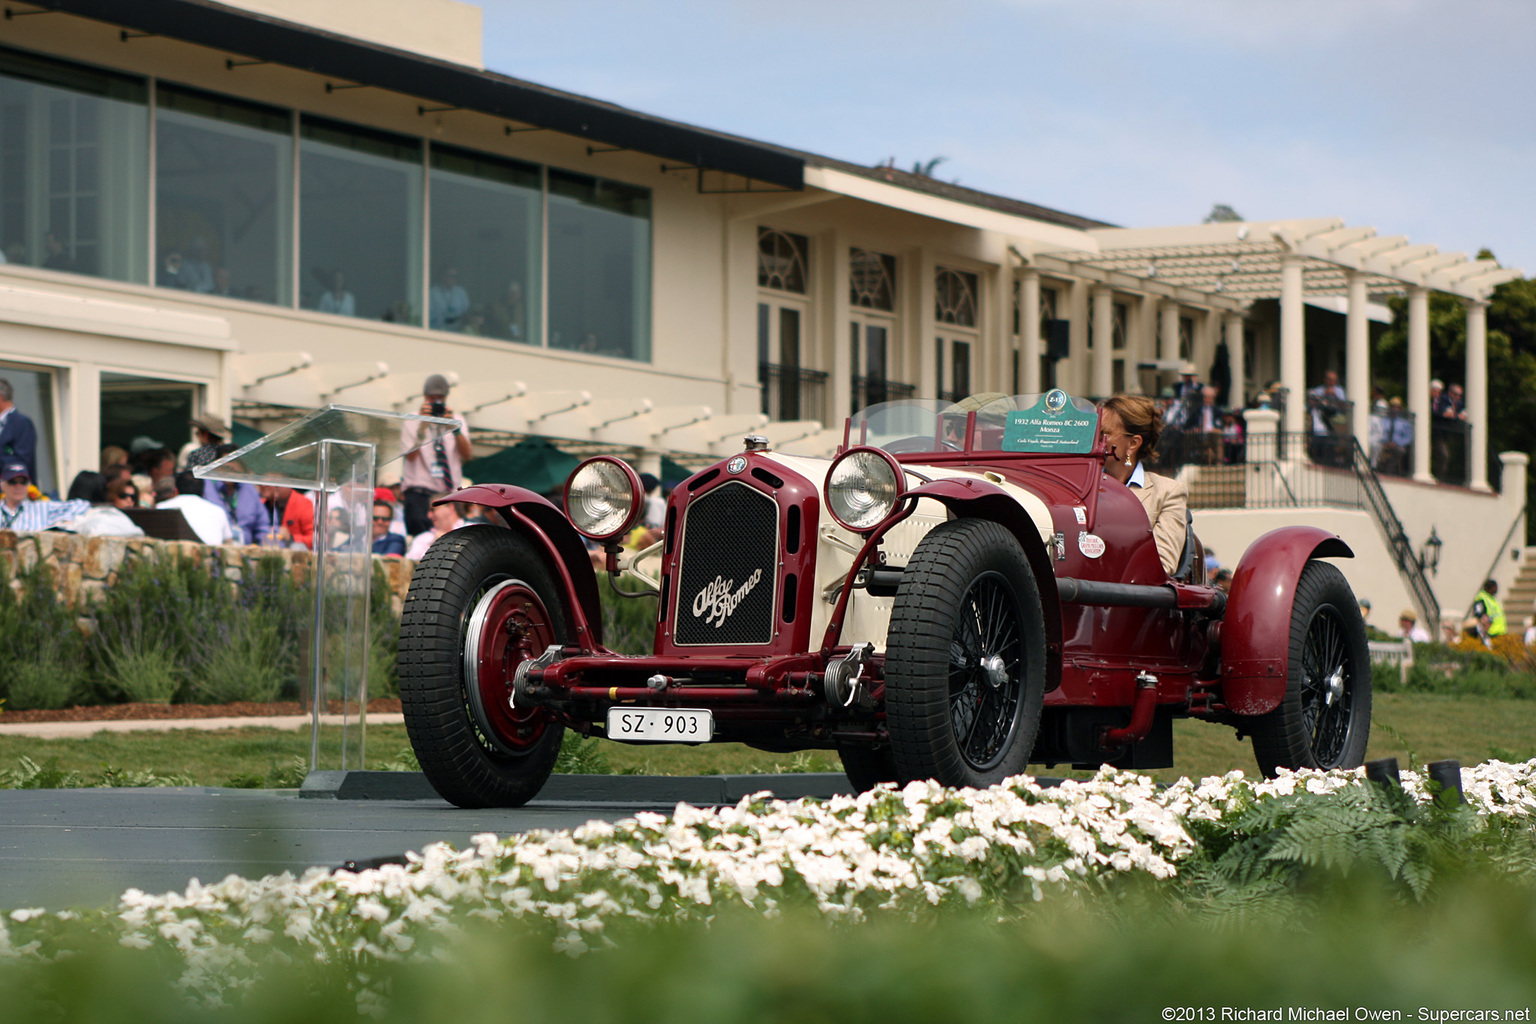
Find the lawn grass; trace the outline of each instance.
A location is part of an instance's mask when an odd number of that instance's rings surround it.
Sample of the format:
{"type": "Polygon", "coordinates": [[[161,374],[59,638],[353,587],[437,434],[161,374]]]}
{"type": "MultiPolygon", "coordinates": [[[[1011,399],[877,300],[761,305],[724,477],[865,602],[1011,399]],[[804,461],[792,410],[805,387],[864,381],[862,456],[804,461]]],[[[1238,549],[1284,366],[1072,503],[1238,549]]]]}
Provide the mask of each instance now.
{"type": "MultiPolygon", "coordinates": [[[[189,730],[100,733],[81,739],[48,739],[0,735],[0,770],[14,766],[22,756],[94,779],[108,766],[123,771],[149,771],[162,776],[187,775],[199,786],[296,786],[310,755],[309,729],[238,728],[213,731],[189,730]]],[[[1397,757],[1403,766],[1451,757],[1470,765],[1490,759],[1523,760],[1536,756],[1536,701],[1489,697],[1418,694],[1377,694],[1374,699],[1373,732],[1367,758],[1397,757]]],[[[835,752],[766,753],[738,744],[711,744],[694,747],[667,745],[630,745],[598,741],[595,746],[600,761],[614,773],[669,775],[744,774],[789,771],[841,771],[835,752]]],[[[1235,769],[1257,775],[1249,740],[1237,740],[1232,728],[1182,720],[1174,726],[1176,768],[1151,772],[1161,781],[1220,774],[1235,769]]],[[[372,724],[367,731],[367,768],[400,768],[410,745],[403,726],[372,724]]],[[[322,765],[339,764],[340,730],[329,727],[322,735],[322,765]]],[[[1056,767],[1041,774],[1077,774],[1056,767]]]]}

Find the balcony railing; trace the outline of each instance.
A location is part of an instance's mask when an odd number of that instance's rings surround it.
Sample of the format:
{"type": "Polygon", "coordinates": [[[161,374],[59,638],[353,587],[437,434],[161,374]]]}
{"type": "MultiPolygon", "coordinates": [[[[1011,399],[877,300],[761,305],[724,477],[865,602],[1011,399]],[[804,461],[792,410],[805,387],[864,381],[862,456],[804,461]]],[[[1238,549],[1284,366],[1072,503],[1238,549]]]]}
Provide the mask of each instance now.
{"type": "Polygon", "coordinates": [[[1395,477],[1411,477],[1414,470],[1414,463],[1416,419],[1412,412],[1392,407],[1386,412],[1373,412],[1370,418],[1369,455],[1371,464],[1378,474],[1395,477]]]}
{"type": "Polygon", "coordinates": [[[827,372],[765,363],[759,365],[759,378],[762,388],[761,411],[773,420],[815,420],[827,424],[829,413],[827,406],[827,372]]]}
{"type": "Polygon", "coordinates": [[[916,386],[883,378],[867,377],[853,377],[852,382],[852,411],[856,412],[867,407],[884,402],[911,398],[915,395],[916,386]]]}
{"type": "Polygon", "coordinates": [[[1469,481],[1470,424],[1463,420],[1438,417],[1431,420],[1430,430],[1431,450],[1431,471],[1437,480],[1443,483],[1466,486],[1469,481]]]}

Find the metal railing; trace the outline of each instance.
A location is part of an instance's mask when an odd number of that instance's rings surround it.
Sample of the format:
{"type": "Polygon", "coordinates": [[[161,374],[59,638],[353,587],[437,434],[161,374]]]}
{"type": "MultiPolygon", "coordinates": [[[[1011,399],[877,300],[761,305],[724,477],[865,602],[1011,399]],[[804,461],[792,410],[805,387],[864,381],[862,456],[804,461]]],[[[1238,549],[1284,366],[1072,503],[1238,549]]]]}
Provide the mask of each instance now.
{"type": "Polygon", "coordinates": [[[1431,450],[1431,472],[1439,482],[1466,487],[1469,481],[1470,424],[1464,420],[1436,417],[1431,420],[1430,430],[1431,450]]]}
{"type": "Polygon", "coordinates": [[[1368,510],[1388,542],[1401,575],[1408,584],[1424,622],[1433,624],[1437,630],[1440,619],[1440,604],[1425,574],[1423,564],[1415,552],[1364,450],[1355,442],[1353,446],[1354,475],[1359,483],[1368,510]]]}
{"type": "Polygon", "coordinates": [[[1402,409],[1392,408],[1385,412],[1372,412],[1370,419],[1369,452],[1372,465],[1377,474],[1396,477],[1410,477],[1414,470],[1415,434],[1416,414],[1402,409]]]}
{"type": "Polygon", "coordinates": [[[913,385],[877,377],[854,377],[851,382],[852,394],[852,411],[856,412],[873,405],[883,402],[912,398],[918,389],[913,385]]]}
{"type": "Polygon", "coordinates": [[[759,379],[762,389],[761,411],[775,421],[812,420],[827,424],[829,413],[827,406],[827,372],[777,364],[761,363],[759,367],[759,379]]]}
{"type": "MultiPolygon", "coordinates": [[[[1241,464],[1202,466],[1191,485],[1189,499],[1191,508],[1239,508],[1250,509],[1324,507],[1368,511],[1380,531],[1424,621],[1438,623],[1441,608],[1419,560],[1367,454],[1352,437],[1347,439],[1349,460],[1342,466],[1282,458],[1280,454],[1315,437],[1310,431],[1288,437],[1285,433],[1256,435],[1247,439],[1241,464]]],[[[1180,465],[1197,464],[1186,462],[1161,471],[1177,472],[1180,465]]]]}

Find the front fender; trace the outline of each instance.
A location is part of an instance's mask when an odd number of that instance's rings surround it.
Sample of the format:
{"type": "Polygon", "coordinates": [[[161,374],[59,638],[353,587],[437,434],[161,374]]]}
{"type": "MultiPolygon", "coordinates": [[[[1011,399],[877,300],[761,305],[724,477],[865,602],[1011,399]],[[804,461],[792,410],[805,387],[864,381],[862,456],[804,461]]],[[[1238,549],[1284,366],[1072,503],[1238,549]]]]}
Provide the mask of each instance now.
{"type": "Polygon", "coordinates": [[[562,588],[571,607],[580,609],[592,646],[602,645],[602,614],[595,573],[585,543],[560,509],[546,498],[528,489],[506,484],[474,484],[435,500],[433,505],[451,501],[472,503],[496,510],[511,529],[522,534],[544,554],[553,578],[562,588]]]}
{"type": "Polygon", "coordinates": [[[1223,700],[1233,713],[1246,716],[1261,715],[1279,706],[1287,686],[1291,617],[1297,581],[1308,560],[1323,557],[1353,557],[1353,552],[1340,537],[1317,527],[1291,526],[1269,531],[1253,543],[1243,555],[1234,574],[1221,631],[1222,656],[1221,675],[1223,700]]]}
{"type": "Polygon", "coordinates": [[[933,499],[943,503],[954,517],[986,519],[998,523],[1013,534],[1022,547],[1037,581],[1044,619],[1046,642],[1047,691],[1055,689],[1060,683],[1062,658],[1062,621],[1059,595],[1055,582],[1055,569],[1036,524],[1015,498],[990,481],[967,478],[947,478],[926,483],[907,492],[908,497],[933,499]]]}

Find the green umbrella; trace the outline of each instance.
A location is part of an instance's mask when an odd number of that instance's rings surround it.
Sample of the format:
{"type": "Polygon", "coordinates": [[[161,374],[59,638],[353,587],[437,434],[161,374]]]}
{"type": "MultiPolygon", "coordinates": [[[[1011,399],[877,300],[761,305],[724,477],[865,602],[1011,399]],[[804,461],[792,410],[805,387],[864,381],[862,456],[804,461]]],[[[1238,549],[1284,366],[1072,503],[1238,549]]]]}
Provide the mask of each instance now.
{"type": "Polygon", "coordinates": [[[502,483],[523,487],[541,494],[559,491],[570,473],[582,460],[559,449],[546,438],[530,438],[485,457],[471,460],[463,464],[463,475],[477,483],[502,483]]]}

